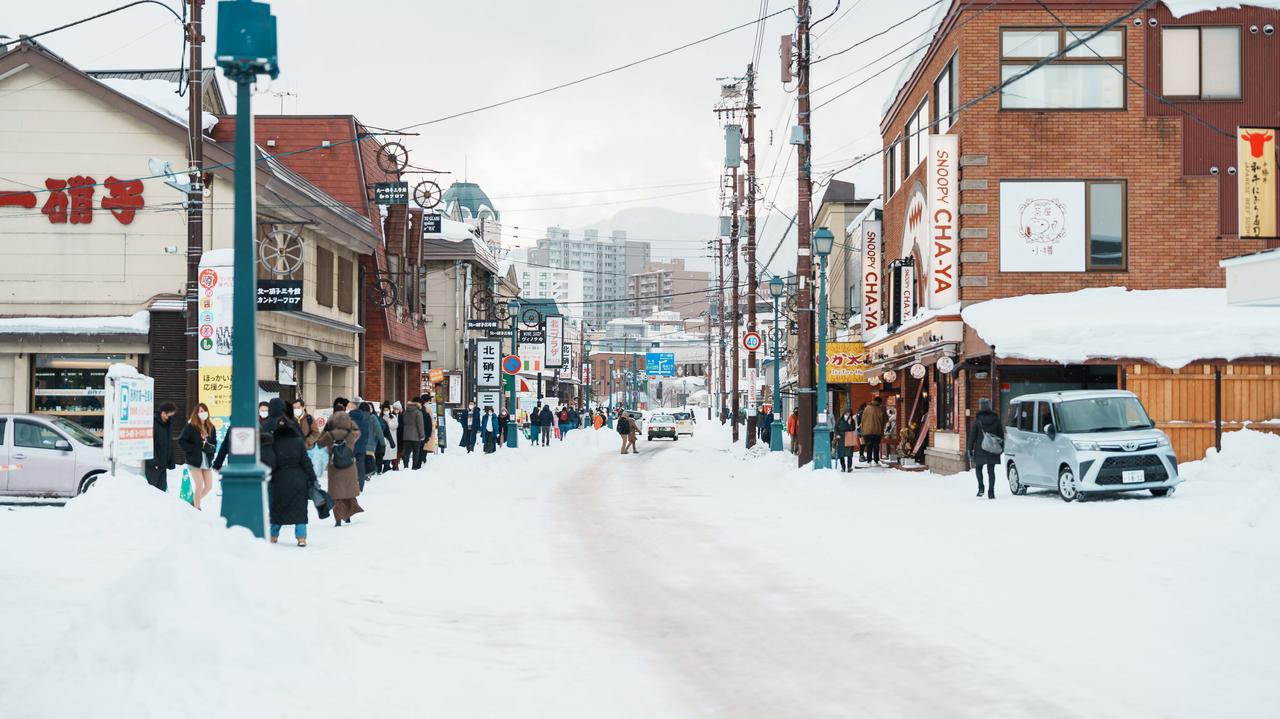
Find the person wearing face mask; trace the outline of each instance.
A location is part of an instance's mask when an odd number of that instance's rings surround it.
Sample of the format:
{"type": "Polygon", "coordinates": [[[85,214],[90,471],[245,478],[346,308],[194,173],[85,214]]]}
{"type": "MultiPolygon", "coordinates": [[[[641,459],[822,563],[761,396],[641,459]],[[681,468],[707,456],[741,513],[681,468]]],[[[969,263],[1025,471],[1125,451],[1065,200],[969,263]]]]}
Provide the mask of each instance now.
{"type": "Polygon", "coordinates": [[[425,438],[425,431],[422,413],[420,411],[420,404],[416,401],[410,401],[406,406],[406,410],[401,418],[400,427],[402,435],[402,454],[405,468],[416,470],[420,468],[422,463],[421,445],[425,438]]]}
{"type": "Polygon", "coordinates": [[[388,420],[390,407],[385,403],[380,406],[376,419],[378,423],[378,429],[380,433],[376,447],[373,472],[380,475],[389,469],[388,463],[385,459],[389,449],[394,449],[395,445],[394,435],[392,431],[388,420]]]}
{"type": "MultiPolygon", "coordinates": [[[[224,464],[229,452],[230,442],[230,431],[224,434],[222,443],[212,465],[215,470],[220,471],[224,464]]],[[[259,426],[264,428],[269,412],[269,404],[265,401],[260,401],[258,405],[259,426]]]]}
{"type": "Polygon", "coordinates": [[[400,411],[398,403],[384,402],[382,415],[390,432],[389,443],[394,452],[389,452],[382,464],[382,471],[385,473],[399,468],[398,456],[402,443],[402,437],[399,430],[400,420],[400,411]]]}
{"type": "Polygon", "coordinates": [[[179,437],[178,443],[183,452],[194,485],[192,505],[199,510],[203,499],[213,488],[213,463],[218,445],[216,428],[210,420],[210,414],[207,405],[200,403],[196,407],[179,437]]]}
{"type": "Polygon", "coordinates": [[[311,461],[307,458],[305,445],[300,428],[291,416],[288,406],[282,399],[275,398],[270,401],[267,418],[263,420],[260,438],[260,459],[270,470],[270,480],[267,484],[269,507],[270,543],[277,543],[283,525],[294,525],[294,534],[299,547],[307,546],[307,525],[309,517],[310,489],[317,481],[311,461]]]}
{"type": "Polygon", "coordinates": [[[473,401],[469,403],[464,415],[462,423],[463,429],[463,434],[462,443],[465,448],[467,453],[472,453],[474,449],[477,435],[481,430],[481,426],[482,418],[480,410],[473,401]]]}
{"type": "Polygon", "coordinates": [[[320,436],[321,432],[314,419],[307,411],[305,402],[301,399],[297,399],[292,404],[292,416],[302,432],[306,446],[308,450],[312,449],[315,445],[320,436]]]}
{"type": "Polygon", "coordinates": [[[153,456],[144,462],[144,472],[148,483],[162,491],[167,491],[167,472],[175,467],[171,433],[171,419],[178,412],[174,403],[166,402],[159,405],[154,413],[153,428],[153,456]]]}

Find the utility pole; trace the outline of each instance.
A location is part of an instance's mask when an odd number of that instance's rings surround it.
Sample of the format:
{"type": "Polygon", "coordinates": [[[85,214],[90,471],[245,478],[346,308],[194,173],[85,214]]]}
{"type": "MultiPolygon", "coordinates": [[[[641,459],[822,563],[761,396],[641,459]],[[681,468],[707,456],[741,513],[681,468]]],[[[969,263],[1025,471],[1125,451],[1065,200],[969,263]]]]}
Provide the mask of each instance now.
{"type": "Polygon", "coordinates": [[[726,383],[725,324],[725,311],[724,248],[723,237],[717,237],[718,295],[719,331],[718,335],[719,345],[719,375],[717,401],[718,399],[717,413],[721,416],[722,425],[725,420],[723,411],[726,406],[725,397],[726,383]]]}
{"type": "Polygon", "coordinates": [[[811,220],[811,188],[810,65],[810,0],[798,0],[798,25],[796,37],[798,125],[802,133],[797,154],[798,184],[797,225],[797,286],[796,309],[798,325],[797,352],[797,366],[799,466],[813,461],[813,432],[815,420],[815,402],[814,315],[812,301],[811,220]]]}
{"type": "Polygon", "coordinates": [[[740,340],[740,301],[738,248],[741,225],[739,214],[740,191],[738,167],[733,167],[733,192],[731,202],[731,222],[730,245],[731,280],[733,340],[731,351],[732,355],[732,378],[731,382],[732,394],[732,440],[735,444],[739,439],[740,396],[739,377],[740,358],[739,354],[740,340]]]}
{"type": "MultiPolygon", "coordinates": [[[[755,115],[754,92],[755,80],[754,65],[749,63],[747,70],[746,108],[747,130],[747,173],[745,193],[747,273],[748,282],[747,293],[748,301],[747,332],[757,331],[756,296],[758,291],[756,267],[756,221],[755,134],[754,127],[755,115]]],[[[758,352],[748,352],[748,377],[751,384],[749,391],[750,396],[755,397],[756,372],[758,352]]],[[[755,443],[757,433],[755,412],[750,412],[747,418],[746,448],[752,447],[755,443]]],[[[735,275],[735,292],[738,280],[735,275]]]]}
{"type": "Polygon", "coordinates": [[[187,195],[187,272],[185,298],[185,341],[186,350],[184,415],[188,416],[199,401],[198,274],[203,251],[203,110],[202,97],[203,83],[202,50],[204,38],[202,31],[202,8],[205,0],[186,0],[189,5],[189,21],[185,29],[190,45],[189,68],[187,76],[189,189],[187,195]]]}
{"type": "Polygon", "coordinates": [[[710,301],[705,316],[705,329],[707,340],[707,359],[705,367],[705,387],[707,394],[708,403],[707,420],[712,419],[712,413],[711,404],[713,380],[711,332],[711,320],[710,301]]]}

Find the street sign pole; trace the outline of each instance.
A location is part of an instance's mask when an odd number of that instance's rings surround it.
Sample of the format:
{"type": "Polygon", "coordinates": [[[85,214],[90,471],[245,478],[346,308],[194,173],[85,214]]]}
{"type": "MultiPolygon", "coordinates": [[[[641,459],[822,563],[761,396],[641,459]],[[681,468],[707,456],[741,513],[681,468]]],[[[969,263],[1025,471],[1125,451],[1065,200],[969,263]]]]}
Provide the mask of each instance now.
{"type": "MultiPolygon", "coordinates": [[[[515,420],[517,412],[516,390],[518,386],[517,375],[513,374],[511,378],[509,401],[509,417],[506,441],[509,448],[518,448],[518,439],[519,429],[515,420]]],[[[519,312],[519,302],[513,299],[508,303],[508,307],[511,320],[512,338],[512,355],[518,354],[518,333],[517,324],[519,312]]]]}

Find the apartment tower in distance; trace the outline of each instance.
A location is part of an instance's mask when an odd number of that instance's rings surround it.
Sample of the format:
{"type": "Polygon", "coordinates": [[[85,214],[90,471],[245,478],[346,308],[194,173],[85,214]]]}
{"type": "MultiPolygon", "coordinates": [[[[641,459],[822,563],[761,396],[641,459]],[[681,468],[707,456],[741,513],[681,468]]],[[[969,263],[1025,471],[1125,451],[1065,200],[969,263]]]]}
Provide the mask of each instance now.
{"type": "Polygon", "coordinates": [[[534,248],[529,249],[529,265],[580,271],[583,276],[583,321],[589,329],[601,329],[609,320],[627,316],[631,309],[628,291],[628,279],[630,275],[643,272],[650,262],[650,243],[628,240],[625,231],[615,230],[607,237],[601,237],[599,231],[592,229],[584,230],[580,235],[559,227],[550,227],[534,248]]]}

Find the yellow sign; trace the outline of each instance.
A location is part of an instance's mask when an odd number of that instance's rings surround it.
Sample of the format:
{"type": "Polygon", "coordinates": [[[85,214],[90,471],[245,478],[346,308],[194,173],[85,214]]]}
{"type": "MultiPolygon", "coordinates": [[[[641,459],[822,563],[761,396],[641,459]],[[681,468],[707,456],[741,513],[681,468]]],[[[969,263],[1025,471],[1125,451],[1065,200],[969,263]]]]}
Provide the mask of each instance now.
{"type": "Polygon", "coordinates": [[[1240,127],[1237,134],[1238,167],[1239,237],[1244,238],[1273,238],[1277,236],[1277,133],[1275,129],[1240,127]]]}
{"type": "Polygon", "coordinates": [[[867,366],[867,355],[862,342],[828,342],[827,347],[827,382],[831,384],[846,384],[865,383],[864,371],[867,366]]]}
{"type": "Polygon", "coordinates": [[[199,374],[199,401],[205,404],[208,408],[213,421],[221,436],[223,429],[220,425],[231,415],[231,384],[232,368],[228,366],[200,367],[199,374]]]}

